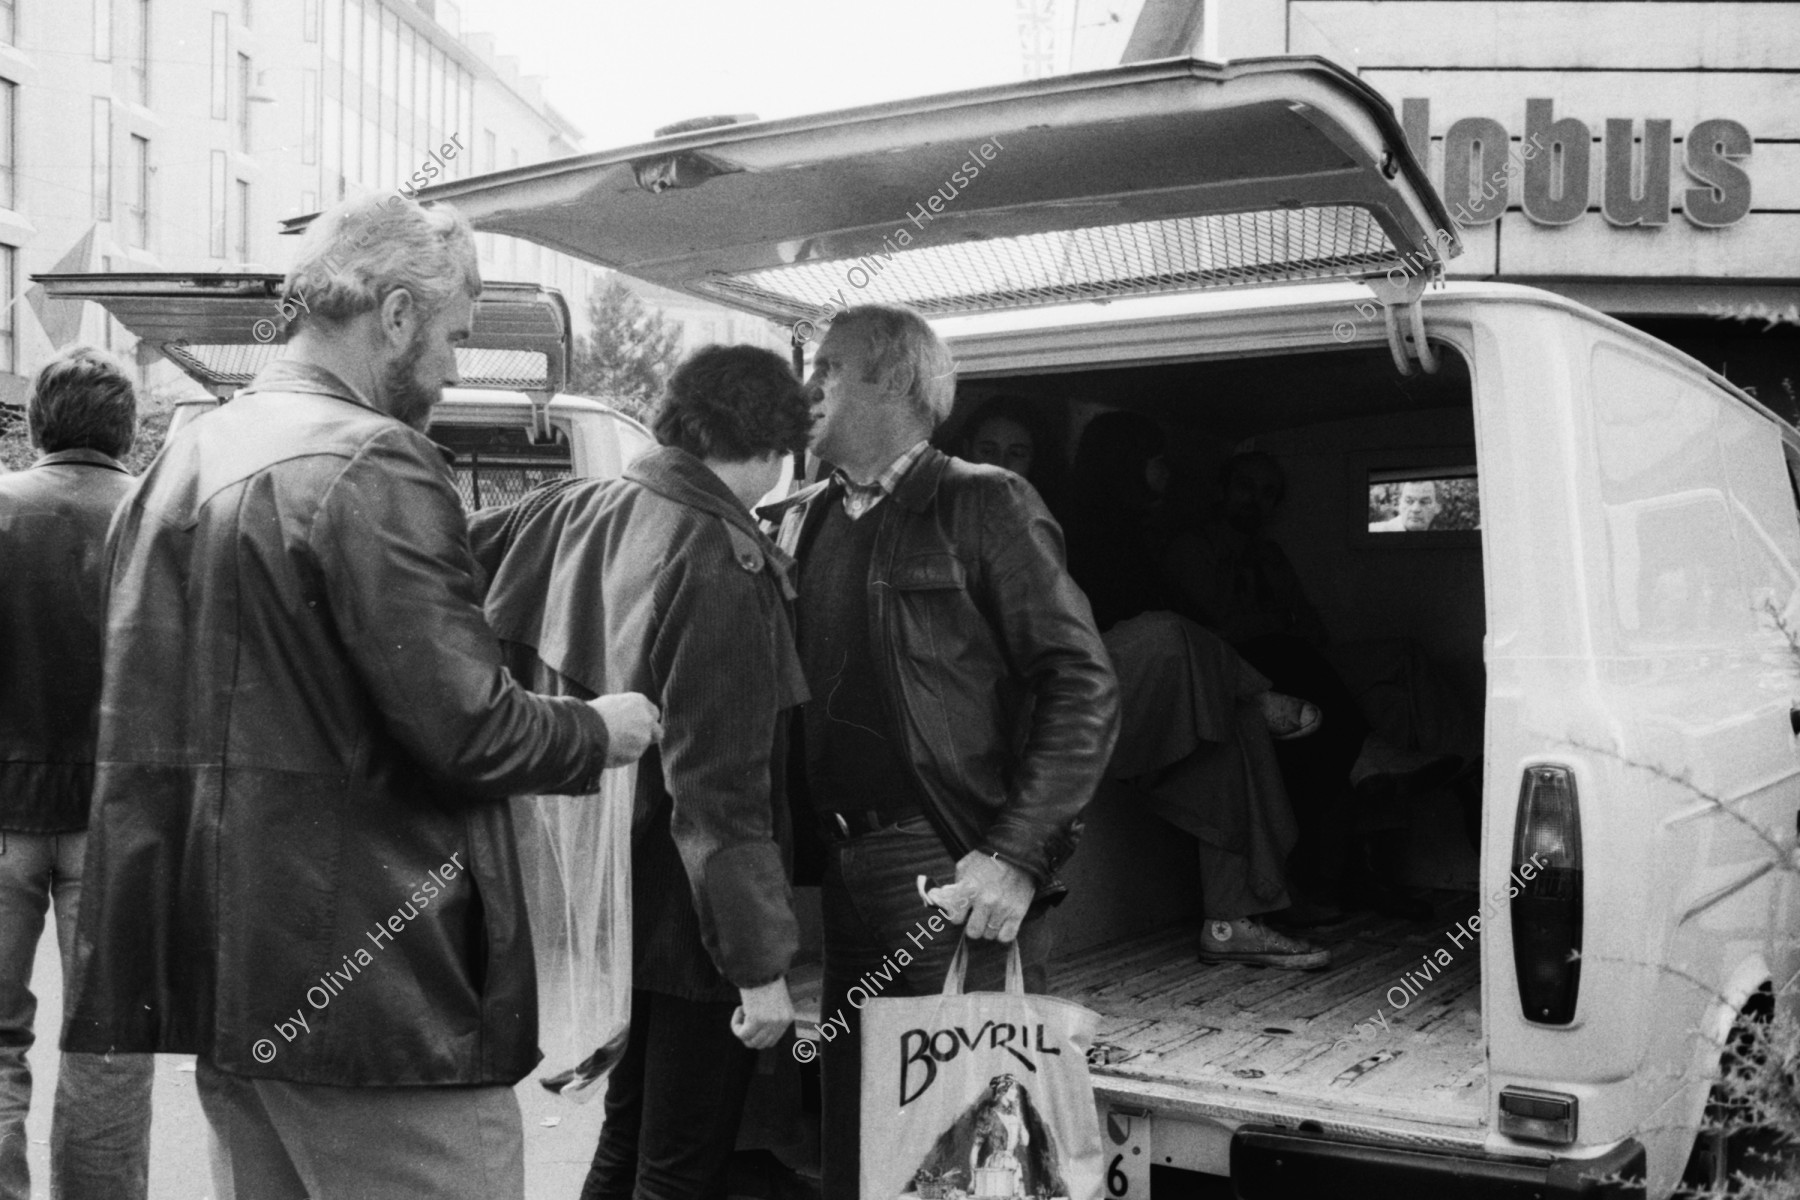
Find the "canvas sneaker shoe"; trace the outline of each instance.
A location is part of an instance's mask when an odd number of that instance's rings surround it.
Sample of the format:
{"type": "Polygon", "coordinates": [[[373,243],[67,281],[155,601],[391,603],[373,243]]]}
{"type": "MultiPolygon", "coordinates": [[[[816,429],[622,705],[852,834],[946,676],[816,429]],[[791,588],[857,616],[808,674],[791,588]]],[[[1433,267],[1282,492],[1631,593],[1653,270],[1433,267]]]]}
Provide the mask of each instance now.
{"type": "Polygon", "coordinates": [[[1235,962],[1293,970],[1315,970],[1330,966],[1332,952],[1305,940],[1285,935],[1252,918],[1241,918],[1229,921],[1210,919],[1204,922],[1200,940],[1199,961],[1214,964],[1235,962]]]}

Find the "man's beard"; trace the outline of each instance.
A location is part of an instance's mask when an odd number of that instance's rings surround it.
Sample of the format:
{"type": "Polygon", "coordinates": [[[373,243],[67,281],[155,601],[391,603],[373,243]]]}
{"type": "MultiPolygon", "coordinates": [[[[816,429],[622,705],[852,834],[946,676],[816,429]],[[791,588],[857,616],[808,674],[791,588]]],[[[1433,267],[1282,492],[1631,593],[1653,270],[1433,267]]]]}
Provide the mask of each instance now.
{"type": "Polygon", "coordinates": [[[425,332],[422,328],[414,337],[399,357],[388,364],[382,375],[383,400],[388,413],[421,433],[427,429],[432,408],[441,400],[442,387],[423,384],[417,380],[416,368],[426,349],[425,332]]]}

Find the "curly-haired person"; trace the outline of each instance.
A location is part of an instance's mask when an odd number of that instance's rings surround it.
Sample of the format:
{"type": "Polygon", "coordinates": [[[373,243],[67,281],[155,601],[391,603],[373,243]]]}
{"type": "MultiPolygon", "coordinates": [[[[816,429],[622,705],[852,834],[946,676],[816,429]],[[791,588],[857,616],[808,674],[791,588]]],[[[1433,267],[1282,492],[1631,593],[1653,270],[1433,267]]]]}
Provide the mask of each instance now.
{"type": "Polygon", "coordinates": [[[752,346],[709,346],[696,352],[673,373],[652,424],[660,446],[633,461],[619,480],[564,481],[471,521],[476,554],[493,575],[487,611],[501,637],[519,648],[518,670],[537,688],[587,694],[629,683],[661,705],[666,721],[660,753],[645,757],[638,774],[632,865],[634,970],[630,1029],[625,1052],[609,1077],[605,1118],[583,1199],[720,1197],[758,1050],[776,1044],[795,1018],[785,977],[799,943],[789,878],[792,845],[783,782],[789,715],[807,696],[793,634],[788,560],[759,530],[750,507],[779,482],[785,457],[806,446],[813,420],[808,395],[780,357],[752,346]]]}

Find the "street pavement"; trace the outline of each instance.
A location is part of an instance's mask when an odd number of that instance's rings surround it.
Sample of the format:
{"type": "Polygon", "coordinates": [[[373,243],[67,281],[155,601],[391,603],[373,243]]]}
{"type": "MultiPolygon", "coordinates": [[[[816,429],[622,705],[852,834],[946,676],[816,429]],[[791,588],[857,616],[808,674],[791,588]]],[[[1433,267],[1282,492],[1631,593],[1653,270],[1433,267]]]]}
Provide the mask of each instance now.
{"type": "MultiPolygon", "coordinates": [[[[194,1058],[186,1055],[158,1055],[154,1087],[149,1193],[151,1200],[216,1200],[208,1168],[207,1135],[195,1089],[194,1058]]],[[[597,1140],[603,1109],[598,1096],[581,1106],[546,1093],[532,1078],[518,1086],[524,1125],[527,1198],[533,1200],[572,1200],[579,1195],[597,1140]]],[[[49,1132],[58,1056],[55,1047],[61,1021],[63,985],[52,920],[39,944],[32,985],[39,999],[36,1027],[38,1040],[28,1056],[34,1082],[27,1128],[33,1200],[49,1200],[49,1132]]]]}

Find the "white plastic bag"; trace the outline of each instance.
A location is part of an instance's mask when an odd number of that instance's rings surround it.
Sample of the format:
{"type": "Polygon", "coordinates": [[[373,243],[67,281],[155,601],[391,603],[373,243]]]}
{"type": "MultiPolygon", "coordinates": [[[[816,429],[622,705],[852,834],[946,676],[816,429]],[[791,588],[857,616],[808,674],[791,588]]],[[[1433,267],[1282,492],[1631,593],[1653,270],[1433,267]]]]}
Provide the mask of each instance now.
{"type": "Polygon", "coordinates": [[[631,829],[637,767],[633,765],[604,771],[599,792],[584,796],[527,796],[515,798],[511,805],[536,960],[539,998],[539,1044],[545,1055],[536,1075],[544,1088],[583,1103],[599,1092],[598,1084],[623,1053],[628,1035],[632,976],[631,829]]]}

